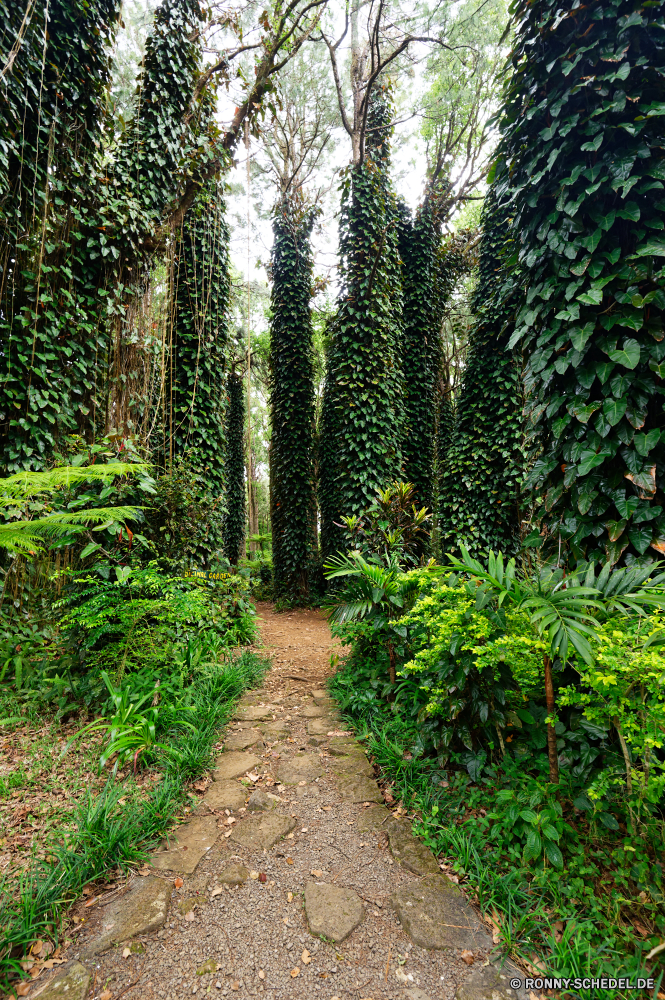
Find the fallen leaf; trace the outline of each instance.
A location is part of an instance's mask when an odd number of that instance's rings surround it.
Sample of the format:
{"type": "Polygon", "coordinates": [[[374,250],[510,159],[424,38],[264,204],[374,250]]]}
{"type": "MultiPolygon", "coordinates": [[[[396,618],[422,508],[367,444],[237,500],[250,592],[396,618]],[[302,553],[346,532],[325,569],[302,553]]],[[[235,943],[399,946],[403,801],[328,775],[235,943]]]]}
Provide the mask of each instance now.
{"type": "Polygon", "coordinates": [[[331,811],[333,807],[329,806],[324,806],[320,808],[322,808],[322,811],[331,811]]]}
{"type": "Polygon", "coordinates": [[[112,992],[109,990],[104,990],[104,991],[100,996],[99,1000],[112,1000],[112,992]]]}
{"type": "Polygon", "coordinates": [[[288,902],[292,902],[293,898],[293,894],[292,892],[288,892],[287,895],[287,900],[288,902]]]}
{"type": "Polygon", "coordinates": [[[40,955],[43,949],[44,943],[42,940],[35,941],[30,950],[32,954],[36,956],[40,955]]]}
{"type": "Polygon", "coordinates": [[[213,898],[223,893],[223,887],[218,886],[213,889],[211,893],[211,898],[213,898]]]}
{"type": "Polygon", "coordinates": [[[193,922],[195,918],[195,915],[193,910],[191,910],[186,913],[183,920],[190,922],[193,922]]]}
{"type": "Polygon", "coordinates": [[[289,833],[286,837],[285,839],[293,839],[294,837],[294,833],[289,833]]]}
{"type": "Polygon", "coordinates": [[[557,943],[561,942],[563,938],[564,922],[560,920],[555,922],[553,926],[554,930],[554,936],[557,943]]]}
{"type": "Polygon", "coordinates": [[[311,957],[309,951],[306,949],[304,949],[301,956],[301,960],[304,965],[308,965],[311,961],[311,957]]]}
{"type": "Polygon", "coordinates": [[[294,864],[294,860],[292,858],[288,857],[286,859],[287,864],[294,864]]]}
{"type": "Polygon", "coordinates": [[[460,956],[463,961],[468,965],[472,965],[474,961],[474,955],[472,951],[467,950],[463,950],[460,956]]]}
{"type": "Polygon", "coordinates": [[[125,947],[123,950],[122,955],[123,958],[127,958],[131,955],[131,951],[129,947],[125,947]]]}
{"type": "Polygon", "coordinates": [[[265,971],[263,970],[259,970],[258,976],[260,980],[265,980],[265,971]]]}
{"type": "Polygon", "coordinates": [[[257,871],[251,871],[250,874],[250,879],[254,880],[258,880],[259,876],[259,872],[257,871]]]}
{"type": "Polygon", "coordinates": [[[308,828],[301,828],[301,833],[304,833],[308,832],[308,828]]]}
{"type": "Polygon", "coordinates": [[[312,869],[310,873],[310,874],[316,878],[322,878],[324,874],[322,870],[318,870],[312,869]]]}
{"type": "Polygon", "coordinates": [[[229,830],[224,833],[224,837],[226,838],[230,837],[233,831],[234,830],[229,830]]]}
{"type": "Polygon", "coordinates": [[[298,786],[301,787],[306,786],[307,782],[303,780],[298,782],[298,786]]]}
{"type": "Polygon", "coordinates": [[[267,880],[267,874],[265,873],[260,873],[259,876],[259,881],[264,884],[267,880]]]}
{"type": "Polygon", "coordinates": [[[29,983],[21,983],[16,988],[16,993],[19,997],[23,996],[27,996],[31,988],[29,983]]]}
{"type": "Polygon", "coordinates": [[[98,901],[100,897],[94,897],[90,899],[84,904],[84,908],[89,908],[96,904],[98,901]]]}
{"type": "Polygon", "coordinates": [[[231,985],[231,990],[236,991],[240,989],[240,984],[238,981],[234,981],[231,985]]]}
{"type": "Polygon", "coordinates": [[[293,969],[292,969],[290,974],[291,978],[295,978],[299,975],[300,971],[301,970],[297,967],[293,969]]]}
{"type": "Polygon", "coordinates": [[[182,887],[184,883],[183,879],[179,877],[176,877],[174,881],[174,886],[177,890],[178,889],[182,887]]]}

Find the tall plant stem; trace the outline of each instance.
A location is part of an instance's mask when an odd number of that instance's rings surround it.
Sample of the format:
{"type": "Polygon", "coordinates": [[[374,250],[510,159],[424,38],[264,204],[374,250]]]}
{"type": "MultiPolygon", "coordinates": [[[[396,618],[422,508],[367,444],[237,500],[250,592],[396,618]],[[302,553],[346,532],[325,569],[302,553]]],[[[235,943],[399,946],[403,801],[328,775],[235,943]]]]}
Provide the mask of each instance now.
{"type": "MultiPolygon", "coordinates": [[[[550,782],[554,784],[559,784],[559,774],[557,744],[555,728],[550,721],[547,725],[547,738],[550,782]]],[[[556,710],[552,677],[552,662],[548,654],[544,654],[545,691],[548,715],[553,716],[556,710]]]]}

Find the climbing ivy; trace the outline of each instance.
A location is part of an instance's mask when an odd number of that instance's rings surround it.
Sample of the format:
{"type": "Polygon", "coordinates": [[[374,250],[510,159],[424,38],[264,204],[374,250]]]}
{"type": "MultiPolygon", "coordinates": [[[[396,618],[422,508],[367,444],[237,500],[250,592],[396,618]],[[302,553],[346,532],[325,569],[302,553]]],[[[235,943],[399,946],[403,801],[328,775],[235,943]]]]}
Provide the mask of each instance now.
{"type": "Polygon", "coordinates": [[[529,279],[511,340],[528,354],[526,377],[529,419],[540,434],[541,453],[526,484],[537,489],[542,535],[557,547],[563,541],[573,554],[614,562],[647,556],[649,548],[665,553],[663,398],[665,390],[664,290],[665,222],[665,16],[662,3],[613,0],[563,7],[552,0],[540,0],[518,7],[516,41],[500,127],[502,135],[496,178],[498,197],[511,201],[517,250],[513,262],[529,279]]]}
{"type": "Polygon", "coordinates": [[[366,158],[361,166],[348,170],[344,181],[340,233],[340,272],[342,287],[327,368],[322,435],[334,435],[323,440],[320,453],[321,479],[320,507],[327,524],[322,528],[322,544],[326,555],[341,544],[334,525],[342,515],[358,514],[369,506],[377,488],[399,477],[401,466],[402,378],[399,354],[402,305],[400,264],[398,242],[400,212],[389,180],[391,116],[387,92],[378,88],[373,94],[368,116],[366,158]]]}
{"type": "Polygon", "coordinates": [[[231,371],[227,377],[228,406],[226,428],[226,443],[225,464],[226,484],[225,488],[226,512],[223,529],[223,541],[224,553],[232,565],[236,566],[244,554],[246,518],[246,503],[244,446],[245,393],[243,379],[236,371],[231,371]]]}
{"type": "Polygon", "coordinates": [[[403,312],[402,361],[404,380],[404,418],[402,438],[403,479],[415,487],[415,503],[432,511],[434,504],[434,476],[436,413],[435,391],[439,364],[439,336],[436,328],[435,285],[436,252],[440,239],[430,197],[417,210],[413,221],[407,217],[403,222],[400,233],[400,253],[403,266],[403,312]]]}
{"type": "Polygon", "coordinates": [[[310,241],[314,213],[287,196],[277,206],[273,222],[272,279],[270,339],[271,471],[270,500],[274,580],[276,595],[297,602],[307,602],[309,594],[309,570],[313,556],[315,501],[314,494],[313,437],[315,414],[313,351],[313,331],[310,305],[312,276],[312,257],[310,241]]]}
{"type": "Polygon", "coordinates": [[[80,240],[80,221],[96,197],[105,85],[109,82],[110,45],[119,10],[118,0],[92,0],[84,2],[36,2],[21,34],[24,10],[15,4],[4,5],[0,18],[3,64],[11,67],[3,76],[0,106],[0,167],[0,327],[3,349],[0,365],[0,464],[9,470],[41,466],[53,446],[59,429],[75,430],[85,423],[90,411],[84,395],[94,384],[95,375],[84,356],[99,353],[99,309],[103,294],[99,280],[88,280],[88,255],[80,240]]]}
{"type": "Polygon", "coordinates": [[[219,185],[213,181],[208,183],[185,220],[175,263],[175,312],[172,354],[171,438],[173,442],[173,457],[187,457],[195,471],[204,476],[213,496],[222,493],[224,482],[224,443],[226,346],[228,335],[228,316],[230,289],[229,262],[229,232],[225,217],[225,207],[219,185]]]}
{"type": "Polygon", "coordinates": [[[505,209],[497,205],[494,191],[490,190],[485,203],[482,221],[483,228],[477,282],[472,301],[475,318],[470,332],[463,382],[456,402],[454,427],[442,462],[438,511],[440,539],[442,551],[455,551],[462,542],[472,551],[489,548],[513,555],[519,545],[519,483],[523,472],[522,443],[522,392],[520,370],[515,358],[507,349],[515,307],[512,274],[507,278],[501,263],[506,252],[507,226],[505,209]]]}

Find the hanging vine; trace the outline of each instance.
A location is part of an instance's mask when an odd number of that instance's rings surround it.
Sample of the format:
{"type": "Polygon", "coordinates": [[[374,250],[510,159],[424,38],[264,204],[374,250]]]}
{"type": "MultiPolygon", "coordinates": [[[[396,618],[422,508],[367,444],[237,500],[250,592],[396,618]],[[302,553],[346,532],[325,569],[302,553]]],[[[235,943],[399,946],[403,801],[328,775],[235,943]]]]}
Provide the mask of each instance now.
{"type": "Polygon", "coordinates": [[[315,213],[296,202],[295,197],[284,197],[276,209],[273,225],[272,276],[273,280],[270,333],[271,475],[270,501],[275,594],[295,602],[307,602],[309,595],[309,571],[313,556],[314,528],[314,493],[313,438],[315,411],[313,355],[313,333],[310,304],[312,280],[312,258],[310,238],[315,213]]]}
{"type": "Polygon", "coordinates": [[[665,138],[662,113],[665,106],[664,6],[615,0],[573,7],[563,15],[559,5],[547,0],[520,8],[512,75],[505,98],[497,184],[501,196],[512,199],[518,264],[530,279],[511,341],[529,354],[526,375],[530,419],[540,435],[541,452],[527,483],[537,490],[542,536],[558,550],[560,539],[576,557],[616,561],[647,557],[649,548],[665,554],[665,495],[662,484],[665,461],[662,397],[665,390],[664,292],[665,138]]]}
{"type": "Polygon", "coordinates": [[[246,519],[246,498],[244,449],[245,391],[243,377],[234,370],[229,373],[227,380],[228,404],[226,431],[226,443],[225,464],[226,482],[225,486],[226,508],[223,530],[223,543],[224,553],[232,565],[236,566],[244,554],[246,519]]]}

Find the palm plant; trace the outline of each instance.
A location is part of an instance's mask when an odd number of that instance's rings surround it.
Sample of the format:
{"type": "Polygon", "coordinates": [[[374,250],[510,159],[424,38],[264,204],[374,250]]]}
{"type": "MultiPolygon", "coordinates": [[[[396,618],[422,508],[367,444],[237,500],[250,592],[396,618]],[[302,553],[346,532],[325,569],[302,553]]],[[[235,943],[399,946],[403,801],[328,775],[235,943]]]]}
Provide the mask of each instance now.
{"type": "Polygon", "coordinates": [[[386,628],[388,632],[388,648],[390,660],[390,680],[393,685],[396,681],[396,661],[393,635],[390,621],[403,615],[412,605],[422,584],[420,580],[410,577],[401,570],[396,555],[390,556],[386,565],[379,565],[366,561],[358,550],[353,550],[348,555],[340,554],[329,558],[324,565],[324,574],[327,580],[343,577],[347,580],[343,591],[329,597],[326,602],[330,621],[341,624],[355,620],[372,619],[376,628],[386,628]]]}
{"type": "Polygon", "coordinates": [[[547,738],[550,781],[558,785],[559,775],[556,733],[553,722],[556,709],[552,676],[552,662],[557,655],[566,663],[571,646],[587,664],[593,661],[590,640],[596,636],[595,627],[598,623],[591,610],[602,610],[603,606],[597,598],[602,594],[595,586],[581,585],[575,576],[566,578],[562,569],[553,569],[547,566],[531,578],[517,576],[515,559],[510,559],[505,568],[502,553],[489,552],[487,568],[471,557],[466,548],[461,545],[462,559],[448,555],[455,570],[467,578],[467,588],[475,595],[477,607],[495,599],[500,607],[505,603],[528,613],[532,624],[549,646],[543,658],[545,694],[548,712],[547,738]]]}
{"type": "MultiPolygon", "coordinates": [[[[112,524],[140,518],[142,508],[128,506],[53,511],[40,518],[0,522],[0,547],[13,554],[32,555],[43,550],[42,541],[84,531],[91,524],[97,526],[92,530],[100,530],[112,524]]],[[[113,463],[106,465],[96,465],[84,467],[60,467],[44,472],[23,471],[0,481],[0,510],[6,510],[38,496],[52,496],[57,490],[71,488],[81,483],[95,481],[105,483],[117,476],[128,475],[143,471],[149,467],[141,464],[113,463]]]]}

